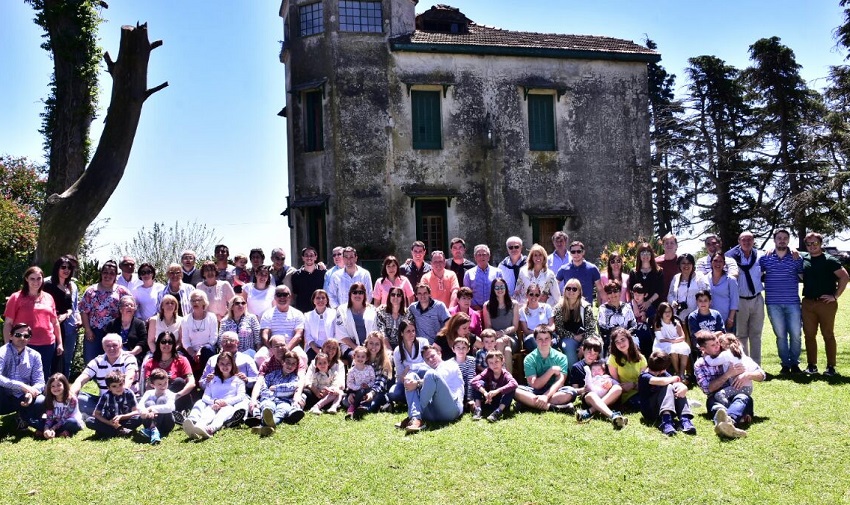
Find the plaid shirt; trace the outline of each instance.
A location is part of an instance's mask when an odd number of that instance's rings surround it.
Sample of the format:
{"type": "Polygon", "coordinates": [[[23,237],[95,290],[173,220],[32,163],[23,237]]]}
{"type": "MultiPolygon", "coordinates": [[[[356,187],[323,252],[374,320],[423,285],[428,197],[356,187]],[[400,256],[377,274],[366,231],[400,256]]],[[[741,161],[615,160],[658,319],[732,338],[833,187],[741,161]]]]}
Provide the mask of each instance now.
{"type": "MultiPolygon", "coordinates": [[[[709,391],[709,384],[714,380],[723,375],[724,371],[722,365],[716,366],[709,365],[704,358],[699,358],[694,365],[694,373],[695,373],[698,385],[707,396],[711,396],[713,392],[709,391]]],[[[722,386],[724,387],[728,385],[729,381],[722,386]]]]}

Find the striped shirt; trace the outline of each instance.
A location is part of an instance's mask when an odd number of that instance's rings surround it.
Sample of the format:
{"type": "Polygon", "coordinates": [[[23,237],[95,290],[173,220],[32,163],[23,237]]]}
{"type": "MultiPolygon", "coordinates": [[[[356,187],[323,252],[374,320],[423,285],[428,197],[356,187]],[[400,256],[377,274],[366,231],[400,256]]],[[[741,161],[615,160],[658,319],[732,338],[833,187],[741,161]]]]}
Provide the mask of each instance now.
{"type": "Polygon", "coordinates": [[[470,387],[472,379],[476,376],[476,359],[468,354],[463,362],[457,362],[459,368],[464,382],[464,397],[465,401],[471,401],[471,387],[470,387]]]}
{"type": "Polygon", "coordinates": [[[794,304],[800,305],[799,290],[799,277],[803,272],[803,257],[794,260],[789,251],[781,258],[774,252],[769,255],[762,256],[759,260],[759,264],[764,274],[764,281],[767,305],[794,304]]]}
{"type": "Polygon", "coordinates": [[[91,360],[81,374],[95,380],[100,390],[100,394],[103,395],[109,390],[104,380],[111,371],[116,370],[124,374],[125,376],[130,375],[136,376],[138,369],[138,364],[136,358],[128,352],[123,351],[115,361],[114,363],[110,364],[105,354],[100,355],[91,360]]]}
{"type": "Polygon", "coordinates": [[[23,391],[21,386],[25,384],[33,387],[39,391],[43,391],[45,385],[41,358],[38,352],[26,346],[20,353],[10,343],[0,347],[0,388],[10,391],[16,396],[23,391]]]}
{"type": "Polygon", "coordinates": [[[264,312],[260,321],[260,329],[271,329],[270,336],[281,335],[285,335],[287,344],[292,339],[297,330],[304,328],[304,314],[300,311],[291,306],[284,312],[279,310],[276,305],[264,312]]]}

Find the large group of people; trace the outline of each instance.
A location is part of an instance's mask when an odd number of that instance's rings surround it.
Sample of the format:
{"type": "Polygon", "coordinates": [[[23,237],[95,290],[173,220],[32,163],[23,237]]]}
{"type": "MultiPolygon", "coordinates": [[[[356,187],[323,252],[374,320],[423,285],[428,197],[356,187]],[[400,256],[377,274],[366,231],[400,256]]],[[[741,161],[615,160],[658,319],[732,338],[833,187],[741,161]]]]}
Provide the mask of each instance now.
{"type": "Polygon", "coordinates": [[[789,232],[777,230],[771,251],[756,250],[752,233],[742,232],[737,245],[724,253],[718,236],[707,236],[705,258],[679,253],[675,235],[662,237],[663,254],[656,256],[650,244],[639,244],[633,266],[621,254],[611,254],[602,269],[585,259],[585,246],[559,231],[552,236],[552,254],[536,243],[526,250],[519,236],[506,239],[507,256],[493,267],[489,245],[476,245],[470,262],[463,238],[452,239],[449,252],[427,251],[423,242],[413,242],[408,260],[387,256],[374,283],[352,246],[333,248],[332,264],[324,265],[313,247],[301,249],[301,268],[287,266],[283,249],[273,249],[269,266],[261,249],[231,258],[227,245],[216,245],[214,261],[199,262],[194,251],[186,251],[166,269],[166,284],[155,282],[156,269],[129,256],[102,264],[99,281],[81,292],[73,277],[78,264],[72,255],[57,259],[49,278],[35,265],[24,272],[22,289],[11,294],[6,305],[0,361],[0,413],[17,412],[19,426],[47,439],[70,436],[87,426],[103,438],[139,433],[155,445],[177,425],[192,439],[206,440],[222,429],[244,423],[261,436],[272,435],[280,424],[297,424],[307,412],[317,415],[343,410],[345,419],[404,408],[408,415],[395,426],[413,434],[432,422],[450,422],[470,411],[473,420],[498,421],[514,408],[566,413],[582,423],[598,417],[621,429],[628,425],[627,412],[638,412],[666,435],[697,433],[687,397],[688,385],[703,390],[718,436],[741,438],[753,416],[753,383],[763,380],[761,341],[765,311],[776,335],[782,375],[818,373],[817,333],[819,329],[826,348],[825,376],[836,375],[835,314],[849,276],[837,260],[823,251],[823,236],[809,232],[803,254],[789,247],[789,232]],[[70,382],[79,328],[83,330],[84,369],[70,382]],[[800,370],[801,333],[805,335],[807,367],[800,370]],[[95,381],[99,395],[81,391],[88,381],[95,381]]]}

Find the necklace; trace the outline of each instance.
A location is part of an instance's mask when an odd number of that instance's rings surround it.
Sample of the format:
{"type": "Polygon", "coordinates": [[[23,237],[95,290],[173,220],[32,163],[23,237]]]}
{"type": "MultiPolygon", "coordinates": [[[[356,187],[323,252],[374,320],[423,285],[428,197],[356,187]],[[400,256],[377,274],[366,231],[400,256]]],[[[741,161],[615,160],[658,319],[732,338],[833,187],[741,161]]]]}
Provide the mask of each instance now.
{"type": "Polygon", "coordinates": [[[200,323],[200,325],[196,324],[197,319],[196,321],[193,316],[192,321],[192,326],[194,331],[197,332],[204,331],[205,327],[206,318],[202,319],[200,323]]]}

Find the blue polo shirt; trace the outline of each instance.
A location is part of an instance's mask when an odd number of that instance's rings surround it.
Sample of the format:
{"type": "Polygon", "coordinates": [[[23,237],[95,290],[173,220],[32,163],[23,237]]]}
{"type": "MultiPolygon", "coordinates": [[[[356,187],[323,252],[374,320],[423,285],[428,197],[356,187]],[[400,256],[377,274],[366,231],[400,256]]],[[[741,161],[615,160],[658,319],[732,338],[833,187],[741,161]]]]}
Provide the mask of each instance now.
{"type": "Polygon", "coordinates": [[[593,303],[593,290],[595,283],[601,279],[600,273],[597,267],[590,262],[584,261],[579,267],[571,262],[565,264],[557,271],[556,278],[563,287],[568,280],[575,278],[581,283],[583,296],[588,303],[593,303]]]}

